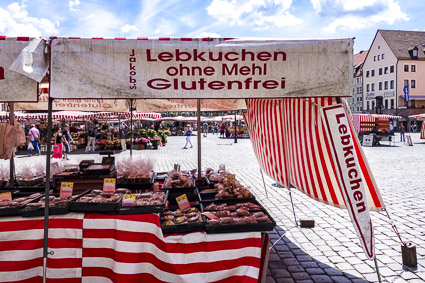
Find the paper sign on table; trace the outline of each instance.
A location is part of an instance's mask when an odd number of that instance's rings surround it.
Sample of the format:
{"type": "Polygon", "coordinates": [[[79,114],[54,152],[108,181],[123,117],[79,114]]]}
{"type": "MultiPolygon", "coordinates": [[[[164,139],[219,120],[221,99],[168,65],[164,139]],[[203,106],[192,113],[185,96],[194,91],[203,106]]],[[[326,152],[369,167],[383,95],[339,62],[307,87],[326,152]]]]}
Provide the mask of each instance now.
{"type": "Polygon", "coordinates": [[[7,200],[12,200],[11,192],[3,192],[5,193],[0,193],[0,201],[7,200]]]}
{"type": "Polygon", "coordinates": [[[124,194],[122,202],[122,206],[133,206],[135,205],[136,199],[135,194],[124,194]]]}
{"type": "Polygon", "coordinates": [[[105,192],[115,192],[116,183],[116,179],[114,178],[106,178],[104,179],[103,190],[105,192]]]}
{"type": "Polygon", "coordinates": [[[203,212],[202,214],[204,215],[210,219],[218,219],[218,218],[217,216],[210,212],[203,212]]]}
{"type": "Polygon", "coordinates": [[[60,197],[60,199],[64,199],[72,196],[73,188],[74,183],[72,182],[61,182],[60,197]]]}
{"type": "Polygon", "coordinates": [[[176,198],[176,200],[180,210],[184,211],[190,208],[191,207],[186,195],[187,194],[184,194],[176,198]]]}

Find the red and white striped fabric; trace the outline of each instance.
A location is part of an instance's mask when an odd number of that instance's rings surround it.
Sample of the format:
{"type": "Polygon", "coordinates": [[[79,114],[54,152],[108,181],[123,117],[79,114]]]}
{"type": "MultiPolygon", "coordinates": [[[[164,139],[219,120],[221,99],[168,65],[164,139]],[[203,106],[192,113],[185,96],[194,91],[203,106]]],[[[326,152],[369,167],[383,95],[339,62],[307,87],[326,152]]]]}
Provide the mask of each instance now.
{"type": "Polygon", "coordinates": [[[425,120],[423,123],[422,121],[421,133],[420,137],[421,139],[425,139],[425,120]]]}
{"type": "MultiPolygon", "coordinates": [[[[131,215],[69,214],[61,217],[51,216],[49,227],[49,250],[54,252],[47,260],[49,282],[57,280],[68,282],[206,282],[220,281],[241,282],[257,282],[259,277],[261,256],[261,232],[209,235],[204,232],[163,236],[158,214],[131,215]]],[[[26,219],[20,217],[0,218],[0,282],[41,282],[42,272],[43,222],[42,218],[26,219]]]]}
{"type": "MultiPolygon", "coordinates": [[[[6,218],[0,218],[0,282],[42,282],[43,272],[43,238],[44,234],[43,225],[43,219],[39,217],[35,218],[8,217],[6,218]]],[[[49,251],[55,252],[47,259],[47,274],[53,283],[57,279],[67,278],[67,282],[81,282],[82,260],[82,240],[83,214],[69,214],[62,216],[51,216],[49,223],[49,251]]]]}
{"type": "MultiPolygon", "coordinates": [[[[131,117],[131,113],[129,112],[96,112],[98,113],[94,113],[90,116],[93,118],[103,118],[120,117],[129,119],[131,117]]],[[[153,118],[160,118],[162,117],[161,113],[149,112],[133,112],[133,119],[153,118]]]]}
{"type": "MultiPolygon", "coordinates": [[[[310,98],[306,99],[287,98],[283,99],[247,99],[247,111],[245,118],[256,156],[263,171],[273,179],[286,187],[291,184],[307,195],[321,202],[342,208],[346,208],[336,172],[334,162],[330,150],[330,146],[320,114],[320,107],[336,104],[332,98],[310,98]]],[[[362,172],[367,194],[369,209],[377,210],[385,206],[354,130],[351,133],[362,172]]]]}

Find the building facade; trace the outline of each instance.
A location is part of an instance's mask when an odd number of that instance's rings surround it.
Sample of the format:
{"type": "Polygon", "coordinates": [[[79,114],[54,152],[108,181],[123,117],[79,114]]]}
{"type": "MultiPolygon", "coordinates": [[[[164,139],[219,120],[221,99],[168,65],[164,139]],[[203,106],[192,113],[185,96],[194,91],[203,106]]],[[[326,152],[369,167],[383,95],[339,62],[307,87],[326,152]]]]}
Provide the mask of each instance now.
{"type": "Polygon", "coordinates": [[[352,97],[348,100],[350,108],[352,113],[362,113],[363,109],[363,65],[368,52],[367,50],[365,51],[361,51],[353,56],[353,84],[352,97]]]}
{"type": "Polygon", "coordinates": [[[399,115],[406,117],[412,115],[425,112],[425,32],[385,30],[378,30],[363,64],[363,112],[368,113],[379,113],[399,115]],[[405,101],[405,91],[408,87],[409,101],[405,101]]]}

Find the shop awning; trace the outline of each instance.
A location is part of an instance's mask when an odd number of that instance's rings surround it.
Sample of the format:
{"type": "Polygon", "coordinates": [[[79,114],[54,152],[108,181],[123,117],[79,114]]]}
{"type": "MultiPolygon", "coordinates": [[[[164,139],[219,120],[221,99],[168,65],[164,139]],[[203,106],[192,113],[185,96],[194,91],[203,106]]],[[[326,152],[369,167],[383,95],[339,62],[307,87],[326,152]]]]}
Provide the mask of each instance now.
{"type": "Polygon", "coordinates": [[[409,116],[410,119],[425,120],[425,113],[423,114],[418,114],[409,116]]]}

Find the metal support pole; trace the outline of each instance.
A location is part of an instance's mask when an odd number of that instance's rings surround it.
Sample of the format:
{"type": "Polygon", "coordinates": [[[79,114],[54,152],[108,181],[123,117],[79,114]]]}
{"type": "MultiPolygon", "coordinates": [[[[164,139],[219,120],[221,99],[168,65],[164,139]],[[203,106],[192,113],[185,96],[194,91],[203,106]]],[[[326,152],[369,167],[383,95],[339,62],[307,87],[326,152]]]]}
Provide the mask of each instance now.
{"type": "Polygon", "coordinates": [[[51,150],[52,128],[52,100],[49,96],[48,107],[48,114],[47,139],[47,143],[46,166],[46,173],[45,196],[44,220],[44,230],[43,253],[43,282],[47,281],[46,280],[46,265],[48,253],[48,234],[49,212],[49,203],[50,181],[50,172],[51,150]]]}
{"type": "Polygon", "coordinates": [[[260,172],[262,177],[264,189],[265,189],[266,197],[267,199],[268,197],[268,192],[267,191],[265,182],[263,173],[260,167],[260,172]]]}
{"type": "Polygon", "coordinates": [[[377,260],[376,255],[375,253],[374,263],[375,262],[376,271],[378,279],[378,282],[381,283],[382,281],[381,282],[381,278],[380,274],[377,260]]]}
{"type": "Polygon", "coordinates": [[[200,113],[201,115],[200,99],[197,99],[197,138],[198,156],[198,180],[201,180],[201,134],[200,130],[201,122],[200,113]]]}
{"type": "Polygon", "coordinates": [[[237,111],[235,111],[235,125],[234,123],[235,128],[234,130],[235,138],[234,143],[237,143],[237,111]]]}
{"type": "Polygon", "coordinates": [[[130,126],[131,136],[130,140],[131,138],[130,151],[130,156],[132,157],[133,140],[134,135],[133,122],[133,99],[130,99],[130,114],[131,112],[130,121],[130,126]]]}
{"type": "MultiPolygon", "coordinates": [[[[15,146],[12,150],[12,154],[10,160],[10,167],[9,186],[11,187],[15,185],[15,165],[14,161],[15,155],[15,146]]],[[[10,103],[8,104],[9,108],[9,121],[12,126],[14,126],[14,122],[15,118],[14,113],[14,103],[10,103]]]]}
{"type": "Polygon", "coordinates": [[[295,212],[294,205],[292,197],[292,193],[290,189],[289,193],[292,206],[292,208],[294,216],[295,225],[298,226],[298,222],[297,221],[295,212]]]}

